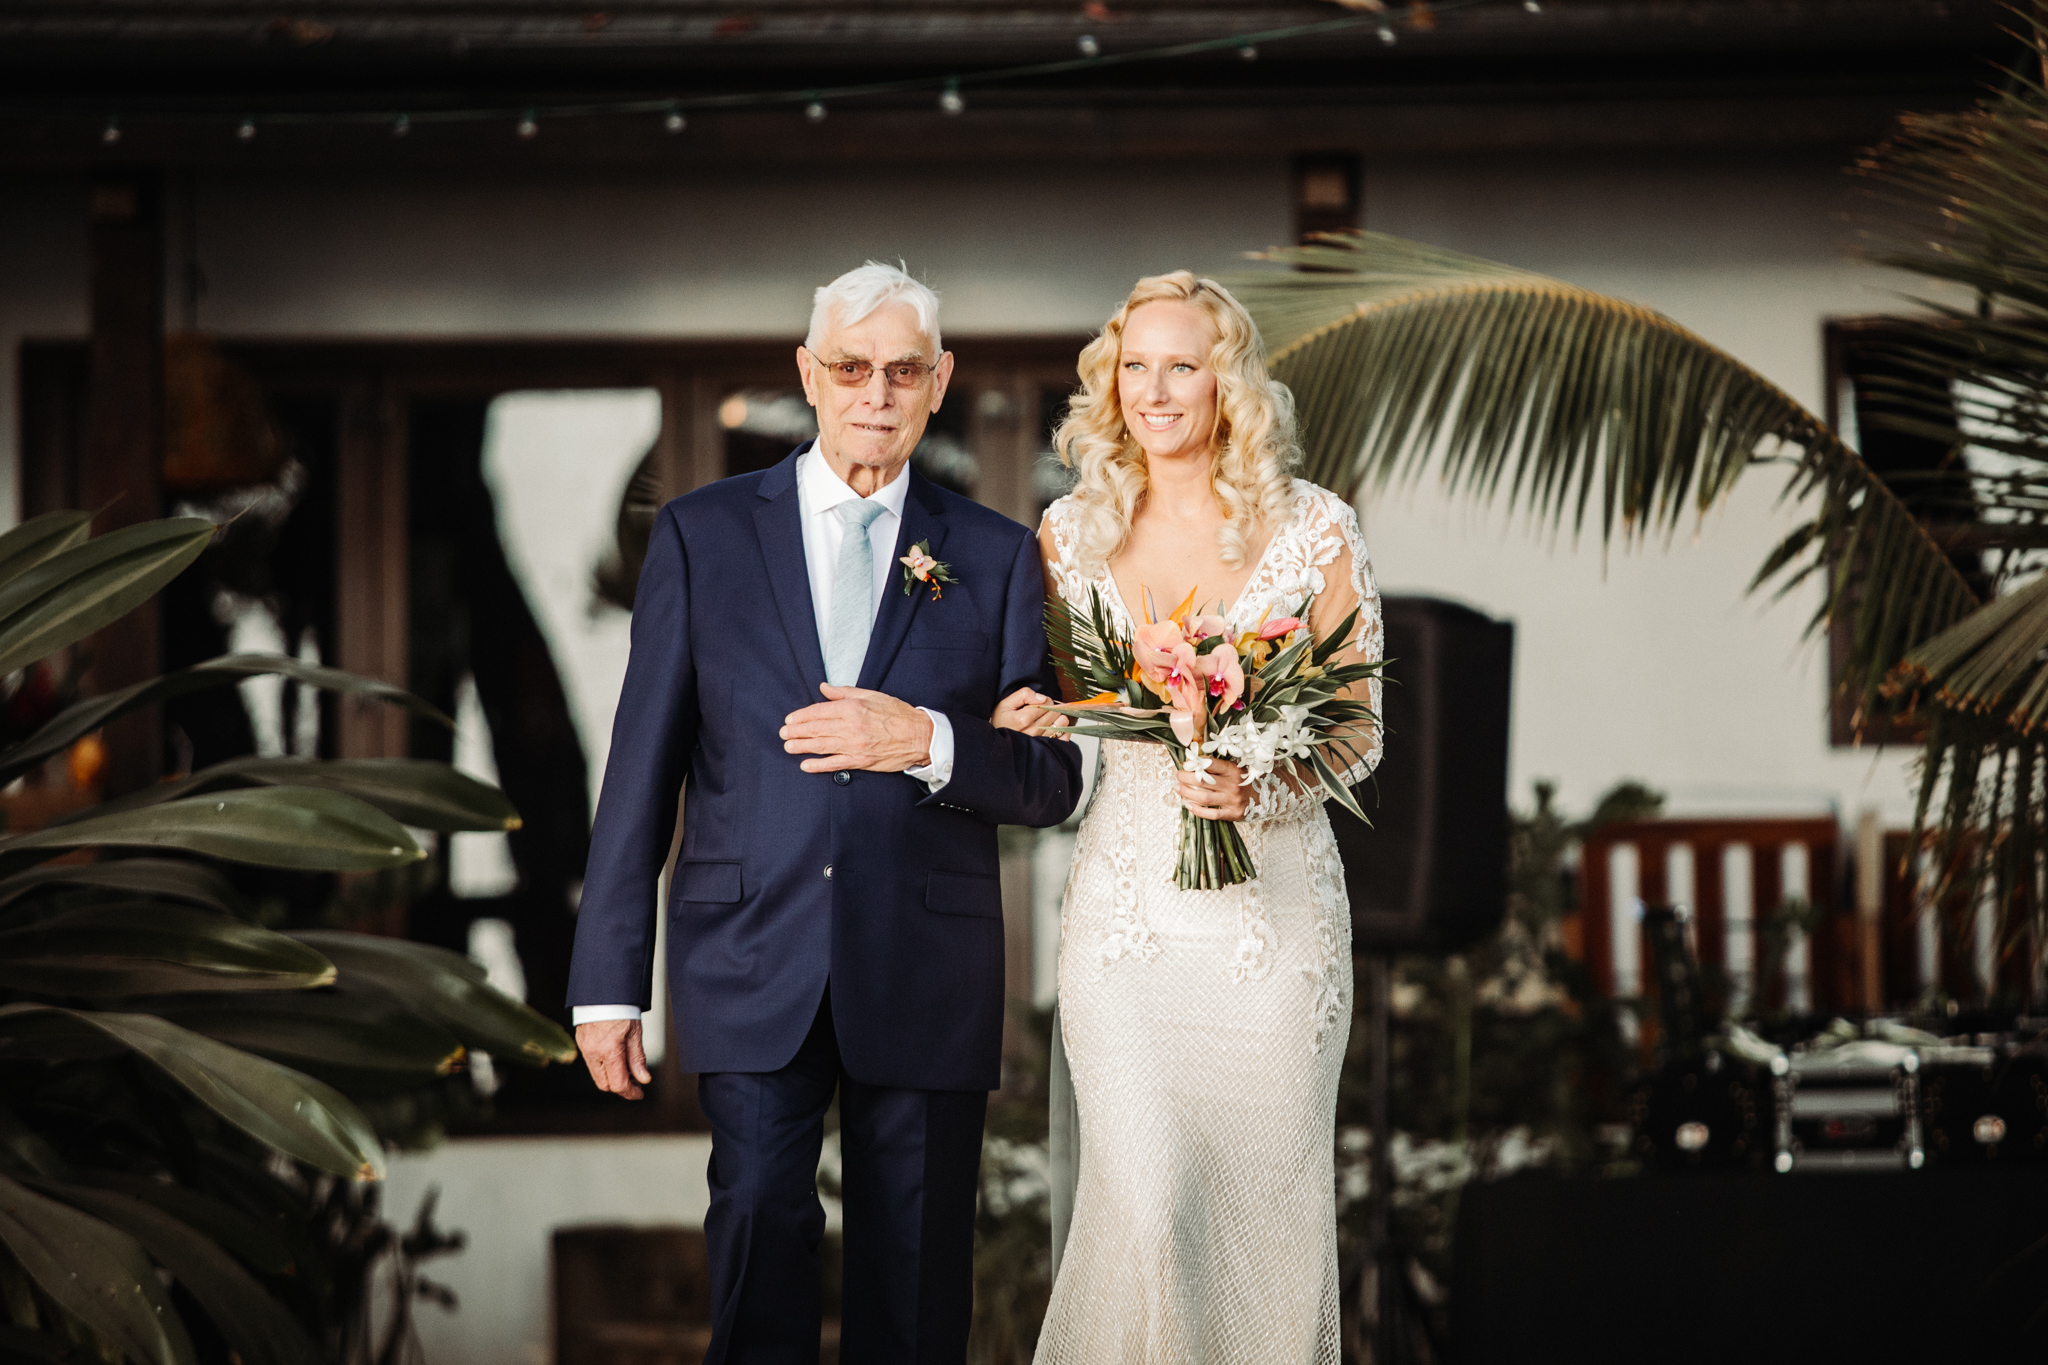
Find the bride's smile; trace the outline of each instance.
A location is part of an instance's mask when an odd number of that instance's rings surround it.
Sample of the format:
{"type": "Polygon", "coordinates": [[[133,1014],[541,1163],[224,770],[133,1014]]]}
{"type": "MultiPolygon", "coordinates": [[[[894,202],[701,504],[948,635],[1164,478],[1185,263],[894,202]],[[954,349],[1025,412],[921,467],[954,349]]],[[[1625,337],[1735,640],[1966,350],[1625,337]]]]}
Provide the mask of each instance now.
{"type": "Polygon", "coordinates": [[[1124,329],[1118,376],[1119,401],[1127,427],[1149,461],[1199,460],[1206,465],[1215,438],[1217,415],[1217,380],[1208,358],[1217,337],[1212,322],[1200,308],[1176,300],[1153,301],[1132,310],[1124,329]]]}

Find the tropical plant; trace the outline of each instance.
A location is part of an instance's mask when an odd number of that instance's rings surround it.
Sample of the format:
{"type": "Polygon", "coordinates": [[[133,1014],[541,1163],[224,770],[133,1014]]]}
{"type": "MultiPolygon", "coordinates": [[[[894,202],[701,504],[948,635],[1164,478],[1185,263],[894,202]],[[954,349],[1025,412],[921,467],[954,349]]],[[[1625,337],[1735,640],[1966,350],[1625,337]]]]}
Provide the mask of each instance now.
{"type": "MultiPolygon", "coordinates": [[[[384,1173],[384,1145],[371,1114],[403,1115],[403,1099],[448,1078],[471,1048],[534,1065],[575,1056],[563,1030],[485,984],[482,971],[455,953],[342,931],[285,934],[264,926],[217,861],[314,872],[371,873],[409,866],[425,856],[406,826],[439,831],[506,829],[518,818],[501,793],[439,764],[244,758],[123,796],[40,829],[0,836],[0,1359],[304,1365],[333,1358],[395,1360],[400,1348],[387,1336],[372,1344],[354,1263],[389,1243],[359,1185],[384,1173]]],[[[192,518],[147,522],[91,539],[87,514],[59,511],[0,534],[0,673],[21,669],[77,643],[145,601],[201,554],[215,527],[192,518]]],[[[118,717],[172,696],[268,673],[446,718],[397,688],[278,656],[227,657],[73,704],[0,751],[0,785],[28,774],[118,717]]],[[[402,1247],[415,1257],[447,1247],[424,1222],[402,1247]]]]}
{"type": "MultiPolygon", "coordinates": [[[[1934,899],[1972,915],[1988,882],[2008,950],[2047,943],[2048,867],[2048,580],[2048,256],[2048,88],[2018,72],[2001,91],[1967,113],[1904,119],[1895,138],[1862,161],[1925,230],[1877,259],[1924,280],[1936,296],[1902,326],[1894,377],[1877,385],[1881,425],[1949,443],[1948,464],[1924,475],[1882,476],[1820,420],[1759,374],[1655,312],[1531,272],[1381,234],[1338,234],[1264,257],[1296,268],[1231,281],[1262,326],[1274,374],[1292,386],[1302,415],[1308,477],[1348,494],[1434,469],[1452,491],[1525,509],[1535,521],[1627,539],[1666,534],[1704,514],[1746,474],[1765,465],[1784,474],[1784,498],[1808,513],[1761,565],[1751,585],[1783,596],[1806,583],[1820,587],[1812,628],[1836,627],[1850,642],[1839,683],[1866,727],[1902,720],[1925,726],[1917,822],[1933,840],[1934,899]]],[[[2025,34],[2048,52],[2048,22],[2027,16],[2025,34]]]]}

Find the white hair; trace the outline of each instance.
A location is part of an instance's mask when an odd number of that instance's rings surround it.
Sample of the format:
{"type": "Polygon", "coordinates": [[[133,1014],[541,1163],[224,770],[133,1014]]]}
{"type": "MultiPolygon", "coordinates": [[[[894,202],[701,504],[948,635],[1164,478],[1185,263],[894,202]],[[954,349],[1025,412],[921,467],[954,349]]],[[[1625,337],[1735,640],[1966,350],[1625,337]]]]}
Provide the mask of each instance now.
{"type": "Polygon", "coordinates": [[[858,323],[886,304],[897,302],[909,303],[916,315],[919,329],[932,345],[934,357],[943,350],[938,320],[939,298],[934,291],[901,268],[871,260],[816,290],[805,346],[814,353],[818,351],[822,332],[836,320],[841,327],[858,323]]]}

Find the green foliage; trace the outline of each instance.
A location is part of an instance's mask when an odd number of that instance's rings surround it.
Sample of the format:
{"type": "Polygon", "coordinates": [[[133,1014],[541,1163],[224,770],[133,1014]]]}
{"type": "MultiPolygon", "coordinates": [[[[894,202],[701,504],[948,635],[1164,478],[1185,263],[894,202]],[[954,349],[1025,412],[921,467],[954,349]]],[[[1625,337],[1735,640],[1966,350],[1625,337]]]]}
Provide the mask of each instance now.
{"type": "MultiPolygon", "coordinates": [[[[1702,515],[1754,467],[1789,469],[1783,498],[1811,512],[1764,560],[1750,586],[1820,590],[1812,627],[1840,626],[1849,643],[1839,683],[1863,724],[1910,712],[1927,722],[1918,825],[1933,824],[1942,903],[1974,907],[1988,881],[2007,948],[2048,935],[2048,646],[2048,438],[2048,87],[2016,72],[2001,92],[1964,114],[1906,118],[1897,137],[1864,161],[1925,228],[1881,260],[1920,277],[1938,293],[1897,346],[1876,424],[1952,445],[1942,471],[1887,480],[1779,388],[1673,322],[1645,309],[1530,272],[1381,234],[1337,234],[1265,257],[1298,268],[1232,280],[1268,342],[1272,371],[1297,397],[1308,477],[1347,494],[1433,469],[1451,489],[1482,500],[1504,495],[1538,522],[1627,537],[1674,531],[1685,517],[1702,515]]],[[[2048,20],[2021,16],[2037,48],[2048,50],[2048,20]]]]}
{"type": "MultiPolygon", "coordinates": [[[[1876,424],[1950,446],[1948,464],[1918,484],[1942,520],[1936,531],[1955,557],[1973,566],[1993,596],[1988,604],[1913,642],[1890,685],[1929,720],[1920,794],[1921,823],[1934,813],[1937,903],[1955,905],[1966,919],[1987,902],[2005,951],[2029,941],[2035,955],[2048,935],[2048,879],[2040,860],[2048,841],[2048,581],[2037,576],[2048,563],[2048,94],[2035,69],[2012,72],[2003,88],[1971,111],[1905,119],[1894,139],[1865,159],[1862,168],[1919,215],[1921,230],[1898,241],[1879,258],[1926,285],[1925,313],[1891,350],[1896,376],[1872,395],[1876,424]]],[[[1908,587],[1898,566],[1872,561],[1866,591],[1872,599],[1891,601],[1908,587]]],[[[2028,10],[2014,19],[2037,52],[2048,43],[2048,19],[2028,10]]]]}
{"type": "MultiPolygon", "coordinates": [[[[386,1133],[429,1131],[436,1118],[471,1105],[459,1066],[472,1048],[531,1066],[573,1058],[573,1043],[561,1028],[487,986],[474,963],[434,948],[348,933],[276,933],[211,861],[388,878],[423,857],[407,826],[444,832],[516,828],[519,817],[501,793],[437,763],[242,759],[120,798],[35,831],[0,838],[0,1358],[130,1360],[142,1365],[292,1365],[320,1360],[396,1362],[406,1349],[411,1295],[446,1296],[415,1278],[412,1261],[458,1245],[423,1222],[403,1237],[383,1223],[368,1185],[383,1172],[386,1133]],[[387,1330],[372,1332],[367,1286],[379,1266],[395,1262],[401,1300],[387,1330]],[[85,851],[99,861],[53,865],[52,858],[85,851]]],[[[140,605],[199,555],[214,528],[193,518],[150,523],[89,540],[84,515],[60,512],[0,534],[0,671],[36,663],[140,605]]],[[[0,752],[0,782],[33,770],[113,718],[169,697],[269,673],[446,718],[391,686],[283,658],[238,655],[69,705],[0,752]]]]}
{"type": "Polygon", "coordinates": [[[1051,1292],[1051,1241],[1048,1136],[1048,1068],[1052,1036],[1053,1012],[1012,1001],[1012,1008],[1031,1039],[1020,1071],[1006,1075],[1004,1089],[991,1096],[984,1141],[975,1229],[975,1302],[968,1354],[971,1365],[1026,1365],[1032,1358],[1051,1292]]]}
{"type": "MultiPolygon", "coordinates": [[[[1411,1281],[1432,1288],[1418,1303],[1439,1343],[1447,1330],[1442,1287],[1448,1284],[1458,1192],[1468,1180],[1493,1178],[1532,1165],[1571,1172],[1608,1169],[1612,1160],[1598,1130],[1622,1117],[1623,1079],[1634,1060],[1621,1028],[1624,1005],[1600,994],[1566,947],[1563,925],[1577,907],[1572,861],[1583,837],[1610,821],[1651,817],[1661,812],[1662,796],[1639,783],[1625,782],[1603,794],[1588,817],[1574,821],[1556,808],[1551,785],[1537,783],[1535,810],[1511,815],[1507,911],[1500,930],[1466,954],[1446,958],[1404,957],[1396,962],[1393,991],[1391,1116],[1396,1180],[1393,1236],[1411,1281]]],[[[1370,1057],[1369,1000],[1360,989],[1338,1101],[1339,1237],[1347,1284],[1353,1284],[1365,1257],[1370,1057]]]]}

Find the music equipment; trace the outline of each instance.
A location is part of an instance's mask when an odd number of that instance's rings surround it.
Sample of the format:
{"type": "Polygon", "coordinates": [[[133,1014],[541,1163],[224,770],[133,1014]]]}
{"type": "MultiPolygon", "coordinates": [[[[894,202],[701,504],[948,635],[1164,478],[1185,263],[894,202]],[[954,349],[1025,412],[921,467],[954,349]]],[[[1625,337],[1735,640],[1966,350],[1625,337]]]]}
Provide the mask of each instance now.
{"type": "Polygon", "coordinates": [[[1382,600],[1387,668],[1383,695],[1386,759],[1374,779],[1356,791],[1372,825],[1368,827],[1333,804],[1328,809],[1345,871],[1356,951],[1456,952],[1489,934],[1503,918],[1506,890],[1509,713],[1514,627],[1457,603],[1429,597],[1395,595],[1382,600]]]}

